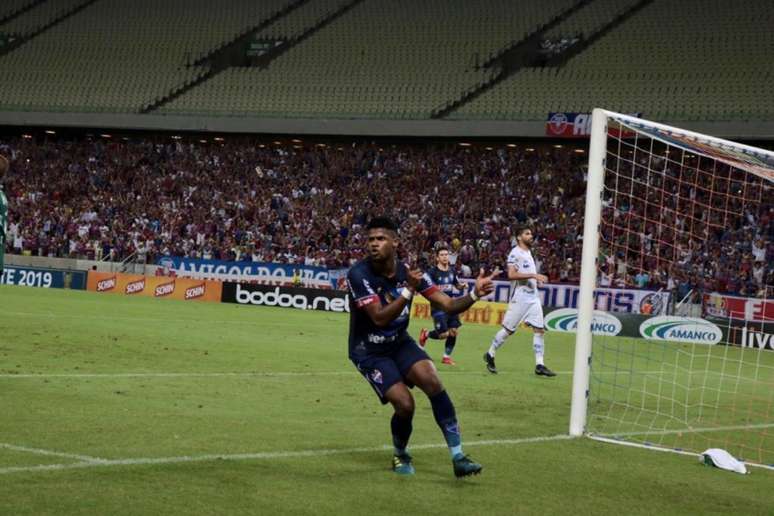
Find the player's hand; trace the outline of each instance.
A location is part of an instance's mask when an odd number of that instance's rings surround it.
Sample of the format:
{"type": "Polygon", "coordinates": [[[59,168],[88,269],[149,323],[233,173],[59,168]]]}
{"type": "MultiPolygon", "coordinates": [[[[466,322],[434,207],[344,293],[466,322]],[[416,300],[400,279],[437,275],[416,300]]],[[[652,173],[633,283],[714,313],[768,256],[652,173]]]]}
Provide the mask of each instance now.
{"type": "Polygon", "coordinates": [[[421,282],[423,275],[423,270],[416,268],[409,270],[407,278],[408,288],[415,292],[417,291],[421,282]]]}
{"type": "Polygon", "coordinates": [[[493,278],[500,274],[501,270],[496,269],[488,276],[484,274],[484,270],[483,267],[480,271],[475,283],[474,290],[477,297],[481,298],[490,295],[494,290],[493,278]]]}
{"type": "Polygon", "coordinates": [[[537,281],[538,285],[542,285],[548,282],[548,277],[542,274],[535,274],[534,279],[537,281]]]}

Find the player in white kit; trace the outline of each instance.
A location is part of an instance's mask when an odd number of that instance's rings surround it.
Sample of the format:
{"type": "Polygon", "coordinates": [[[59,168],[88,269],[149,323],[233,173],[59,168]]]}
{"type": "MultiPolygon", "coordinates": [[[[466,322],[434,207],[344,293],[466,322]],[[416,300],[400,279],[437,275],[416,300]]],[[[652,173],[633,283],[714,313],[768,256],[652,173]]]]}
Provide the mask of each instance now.
{"type": "Polygon", "coordinates": [[[507,278],[513,282],[513,289],[508,308],[502,323],[502,327],[496,334],[487,353],[483,355],[489,372],[496,374],[495,357],[496,350],[503,345],[506,339],[515,332],[519,325],[523,323],[529,326],[533,331],[533,345],[536,361],[535,374],[545,376],[552,377],[556,374],[544,365],[543,361],[544,347],[544,325],[542,308],[537,286],[547,282],[547,277],[538,273],[531,251],[534,239],[531,229],[526,227],[520,227],[516,232],[517,246],[512,249],[507,260],[507,278]]]}

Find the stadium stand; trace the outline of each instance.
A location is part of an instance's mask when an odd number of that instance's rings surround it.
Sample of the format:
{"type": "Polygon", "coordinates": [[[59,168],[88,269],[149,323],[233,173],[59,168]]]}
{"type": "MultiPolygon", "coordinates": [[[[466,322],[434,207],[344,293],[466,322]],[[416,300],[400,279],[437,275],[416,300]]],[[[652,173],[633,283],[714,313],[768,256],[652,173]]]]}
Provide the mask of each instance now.
{"type": "Polygon", "coordinates": [[[137,1],[109,0],[11,0],[0,6],[0,68],[3,74],[0,110],[27,111],[147,113],[284,118],[392,119],[543,120],[550,111],[585,112],[596,106],[671,121],[770,120],[774,114],[772,90],[774,41],[769,30],[774,18],[770,0],[748,0],[743,9],[725,0],[525,0],[515,3],[504,0],[428,0],[420,3],[407,0],[231,0],[223,10],[204,0],[137,1]],[[252,43],[277,47],[261,59],[250,59],[246,54],[252,43]]]}
{"type": "MultiPolygon", "coordinates": [[[[583,51],[558,67],[522,69],[451,114],[450,118],[480,119],[484,118],[541,120],[551,111],[586,112],[599,105],[623,112],[642,113],[651,118],[677,121],[770,119],[774,114],[770,85],[774,72],[774,62],[768,58],[774,51],[774,41],[768,28],[774,20],[774,13],[768,0],[751,0],[741,10],[734,4],[720,0],[689,0],[678,2],[656,0],[605,34],[583,51]]],[[[554,37],[593,33],[603,22],[596,8],[605,4],[594,2],[551,32],[554,37]]]]}
{"type": "MultiPolygon", "coordinates": [[[[9,253],[95,259],[121,259],[136,253],[151,262],[165,255],[232,260],[251,260],[342,267],[363,256],[362,226],[371,215],[389,210],[400,223],[405,248],[428,262],[437,242],[447,242],[453,247],[453,258],[463,274],[496,265],[502,267],[513,242],[512,228],[518,223],[533,223],[541,241],[537,252],[551,281],[578,282],[581,248],[585,155],[567,147],[463,147],[452,144],[306,143],[231,138],[223,142],[140,139],[86,138],[68,141],[0,140],[0,153],[14,157],[5,190],[11,200],[8,247],[9,253]]],[[[774,199],[763,200],[761,213],[739,214],[740,223],[718,237],[713,250],[685,249],[695,256],[706,256],[665,271],[654,266],[646,285],[658,288],[677,284],[753,296],[765,284],[774,285],[774,247],[766,236],[774,233],[774,199]]],[[[611,286],[631,286],[638,280],[619,267],[625,257],[607,255],[605,267],[611,286]]],[[[642,242],[649,242],[649,228],[642,228],[642,242]]],[[[693,173],[690,160],[682,173],[693,173]]]]}
{"type": "Polygon", "coordinates": [[[92,2],[94,0],[59,0],[55,1],[46,1],[34,6],[32,8],[0,26],[0,32],[21,37],[28,36],[35,33],[84,6],[92,2]]]}
{"type": "MultiPolygon", "coordinates": [[[[196,80],[207,72],[207,67],[187,66],[285,7],[289,0],[268,0],[257,2],[242,0],[231,2],[230,9],[213,10],[211,2],[202,0],[174,0],[162,2],[143,0],[128,2],[121,0],[100,0],[79,13],[32,39],[15,50],[0,58],[0,67],[5,77],[0,105],[2,109],[129,112],[137,112],[146,104],[196,80]]],[[[34,25],[26,19],[45,7],[47,12],[63,3],[59,1],[45,3],[8,24],[8,30],[34,25]]],[[[83,0],[66,0],[69,6],[83,0]]]]}
{"type": "Polygon", "coordinates": [[[4,24],[10,19],[17,16],[23,11],[32,7],[34,3],[39,3],[41,0],[5,0],[0,8],[0,25],[4,24]]]}
{"type": "Polygon", "coordinates": [[[587,36],[594,34],[618,16],[624,13],[642,0],[595,0],[586,4],[575,13],[545,33],[544,37],[553,40],[564,37],[587,36]]]}
{"type": "Polygon", "coordinates": [[[352,0],[315,0],[317,1],[307,2],[301,5],[286,16],[278,20],[256,34],[256,38],[273,39],[292,39],[298,37],[310,28],[319,24],[338,10],[347,5],[352,3],[352,0]]]}
{"type": "Polygon", "coordinates": [[[578,0],[527,0],[519,3],[519,9],[514,9],[511,2],[496,0],[473,2],[462,0],[431,0],[419,3],[406,0],[386,0],[378,2],[363,2],[327,28],[291,50],[264,70],[256,68],[231,68],[164,107],[162,112],[238,115],[249,115],[399,118],[428,118],[432,111],[446,101],[487,80],[498,71],[478,68],[491,54],[538,29],[546,20],[570,8],[578,0]]]}

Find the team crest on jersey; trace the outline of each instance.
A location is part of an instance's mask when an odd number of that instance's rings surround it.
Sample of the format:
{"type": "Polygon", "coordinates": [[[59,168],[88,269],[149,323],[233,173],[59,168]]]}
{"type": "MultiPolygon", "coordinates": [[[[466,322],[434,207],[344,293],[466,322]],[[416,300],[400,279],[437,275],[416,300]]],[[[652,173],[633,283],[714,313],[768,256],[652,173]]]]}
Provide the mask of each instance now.
{"type": "Polygon", "coordinates": [[[523,266],[523,267],[527,268],[525,267],[529,267],[529,265],[530,265],[528,261],[524,261],[523,266]]]}
{"type": "Polygon", "coordinates": [[[370,374],[371,381],[374,383],[381,384],[383,383],[383,379],[382,374],[380,371],[375,369],[370,374]]]}

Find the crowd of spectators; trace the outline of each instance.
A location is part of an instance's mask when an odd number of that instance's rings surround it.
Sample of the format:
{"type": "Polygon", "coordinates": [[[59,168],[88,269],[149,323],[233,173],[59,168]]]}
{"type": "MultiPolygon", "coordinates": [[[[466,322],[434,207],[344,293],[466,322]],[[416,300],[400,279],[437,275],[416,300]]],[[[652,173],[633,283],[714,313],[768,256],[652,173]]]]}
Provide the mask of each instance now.
{"type": "MultiPolygon", "coordinates": [[[[432,262],[434,248],[443,242],[451,247],[451,261],[463,276],[472,276],[481,268],[503,267],[519,224],[530,224],[537,235],[536,257],[550,281],[576,283],[579,279],[585,196],[586,154],[568,146],[512,144],[462,146],[456,143],[310,142],[248,138],[187,140],[157,137],[131,138],[82,136],[70,139],[21,137],[0,140],[0,152],[11,159],[11,172],[3,184],[10,203],[7,252],[56,257],[121,260],[128,257],[152,264],[165,255],[204,259],[262,261],[344,268],[364,256],[363,227],[372,215],[388,215],[400,222],[403,259],[425,265],[432,262]]],[[[774,233],[774,206],[764,198],[720,231],[713,224],[704,244],[699,246],[671,226],[686,228],[678,205],[673,207],[678,216],[659,220],[647,203],[639,206],[633,201],[645,190],[635,180],[628,206],[611,209],[612,196],[608,191],[603,219],[614,222],[620,234],[602,235],[600,285],[680,289],[708,288],[753,296],[774,283],[771,240],[774,233]]],[[[664,183],[656,191],[679,190],[684,186],[664,183]]]]}

